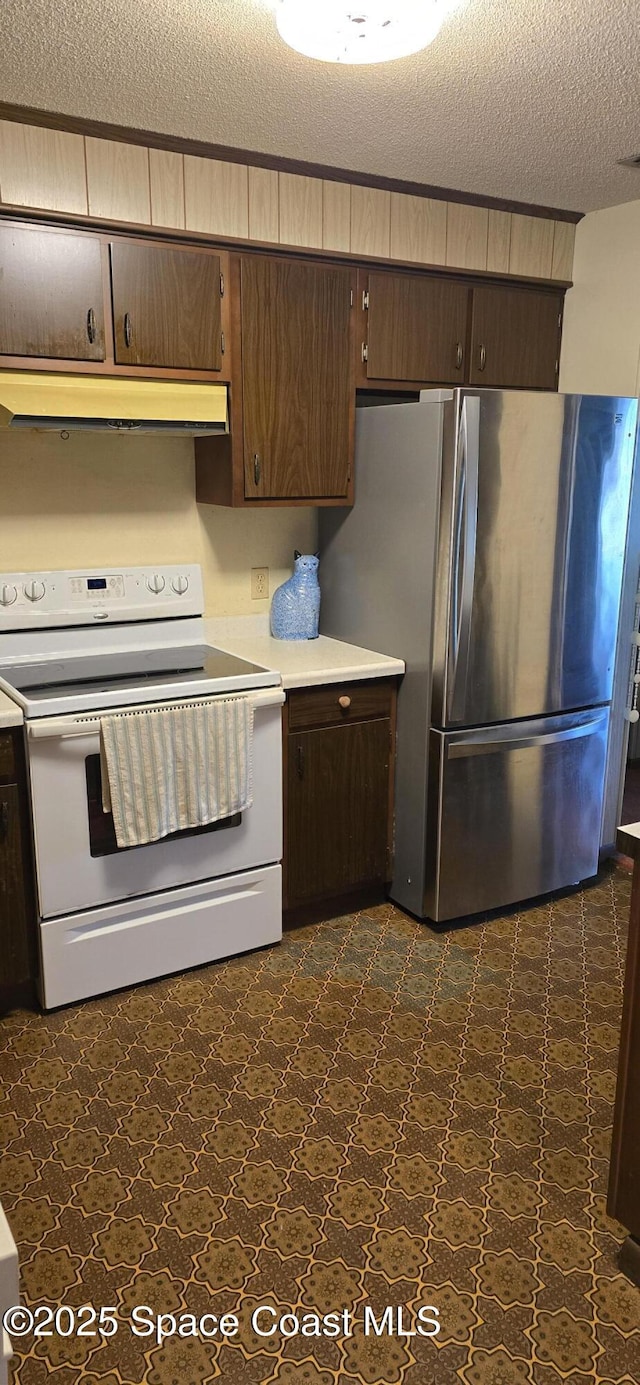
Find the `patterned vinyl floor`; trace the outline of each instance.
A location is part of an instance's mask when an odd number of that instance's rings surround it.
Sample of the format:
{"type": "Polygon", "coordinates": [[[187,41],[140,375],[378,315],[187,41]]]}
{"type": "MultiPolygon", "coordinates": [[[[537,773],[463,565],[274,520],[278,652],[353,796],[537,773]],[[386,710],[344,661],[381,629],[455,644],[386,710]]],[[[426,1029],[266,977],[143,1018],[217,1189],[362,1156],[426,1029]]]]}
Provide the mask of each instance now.
{"type": "Polygon", "coordinates": [[[19,1013],[1,1025],[0,1193],[20,1249],[25,1303],[114,1306],[121,1324],[115,1337],[28,1337],[13,1364],[13,1381],[23,1385],[201,1385],[215,1379],[246,1385],[458,1385],[591,1385],[595,1382],[635,1385],[640,1369],[640,1292],[617,1272],[615,1255],[625,1233],[604,1214],[618,1032],[623,938],[631,879],[619,866],[590,889],[528,911],[436,935],[389,905],[288,934],[282,946],[43,1017],[19,1013]],[[173,1315],[238,1312],[240,1332],[225,1344],[174,1335],[161,1344],[131,1335],[129,1314],[136,1303],[173,1315]],[[353,1331],[349,1337],[258,1337],[251,1329],[251,1311],[263,1303],[301,1313],[353,1310],[353,1331]],[[364,1334],[364,1310],[403,1305],[405,1328],[422,1304],[438,1307],[442,1326],[438,1338],[364,1334]]]}

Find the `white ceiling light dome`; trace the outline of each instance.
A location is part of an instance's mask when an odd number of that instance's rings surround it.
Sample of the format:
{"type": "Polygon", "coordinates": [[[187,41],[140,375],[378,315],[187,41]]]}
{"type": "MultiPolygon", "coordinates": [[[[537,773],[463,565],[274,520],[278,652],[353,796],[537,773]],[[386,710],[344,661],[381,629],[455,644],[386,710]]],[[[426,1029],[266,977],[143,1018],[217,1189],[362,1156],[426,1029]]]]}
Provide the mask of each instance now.
{"type": "Polygon", "coordinates": [[[310,0],[279,0],[276,9],[277,26],[281,36],[290,47],[308,57],[322,61],[349,64],[374,64],[401,58],[420,51],[433,41],[447,17],[463,0],[361,0],[310,0]]]}

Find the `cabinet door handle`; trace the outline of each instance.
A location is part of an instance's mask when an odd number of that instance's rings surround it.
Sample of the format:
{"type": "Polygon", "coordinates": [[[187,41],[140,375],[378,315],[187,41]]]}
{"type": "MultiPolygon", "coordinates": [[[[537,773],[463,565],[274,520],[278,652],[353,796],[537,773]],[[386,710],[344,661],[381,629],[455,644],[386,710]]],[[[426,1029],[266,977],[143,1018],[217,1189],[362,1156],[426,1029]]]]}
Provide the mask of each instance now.
{"type": "Polygon", "coordinates": [[[259,454],[254,453],[253,458],[253,464],[254,482],[257,487],[259,485],[261,476],[261,463],[259,454]]]}
{"type": "Polygon", "coordinates": [[[464,350],[463,346],[461,342],[457,342],[456,347],[456,351],[455,360],[456,368],[459,369],[462,367],[464,358],[464,350]]]}
{"type": "Polygon", "coordinates": [[[0,842],[5,842],[8,836],[9,820],[9,806],[7,801],[0,802],[0,842]]]}
{"type": "Polygon", "coordinates": [[[484,371],[486,364],[486,348],[484,344],[481,344],[479,350],[479,370],[484,371]]]}
{"type": "Polygon", "coordinates": [[[347,711],[351,705],[351,697],[345,695],[338,697],[338,704],[343,711],[347,711]]]}
{"type": "Polygon", "coordinates": [[[132,338],[131,320],[130,315],[127,311],[124,315],[124,321],[123,325],[124,333],[124,339],[126,347],[130,349],[132,338]]]}
{"type": "Polygon", "coordinates": [[[296,752],[296,769],[298,777],[301,781],[304,777],[304,753],[302,745],[298,745],[296,752]]]}
{"type": "Polygon", "coordinates": [[[95,314],[93,308],[90,308],[87,313],[86,330],[89,343],[92,344],[96,341],[96,337],[95,314]]]}

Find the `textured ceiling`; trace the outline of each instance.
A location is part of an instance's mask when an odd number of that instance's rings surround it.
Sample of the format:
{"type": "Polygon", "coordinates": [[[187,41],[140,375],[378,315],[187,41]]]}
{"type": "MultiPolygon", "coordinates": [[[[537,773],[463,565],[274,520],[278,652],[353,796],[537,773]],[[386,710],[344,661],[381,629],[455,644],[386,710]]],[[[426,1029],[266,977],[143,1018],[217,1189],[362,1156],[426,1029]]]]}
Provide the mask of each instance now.
{"type": "Polygon", "coordinates": [[[417,56],[379,67],[341,67],[316,63],[292,53],[278,38],[272,10],[266,0],[0,0],[0,97],[3,101],[378,174],[577,210],[587,210],[640,197],[640,172],[615,165],[618,158],[640,152],[640,29],[638,0],[471,0],[447,21],[432,47],[417,56]]]}

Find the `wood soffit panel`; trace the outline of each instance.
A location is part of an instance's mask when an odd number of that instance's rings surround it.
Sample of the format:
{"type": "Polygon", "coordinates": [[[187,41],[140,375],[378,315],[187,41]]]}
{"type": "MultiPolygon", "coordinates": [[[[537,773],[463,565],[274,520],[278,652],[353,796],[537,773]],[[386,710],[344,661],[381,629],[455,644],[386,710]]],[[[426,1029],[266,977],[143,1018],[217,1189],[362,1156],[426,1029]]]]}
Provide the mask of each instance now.
{"type": "Polygon", "coordinates": [[[402,193],[412,196],[499,210],[557,221],[576,223],[582,219],[582,213],[463,192],[458,189],[411,182],[303,161],[268,155],[259,152],[216,145],[155,132],[89,120],[12,104],[0,101],[0,119],[103,139],[185,154],[229,163],[240,164],[353,185],[402,193]]]}
{"type": "Polygon", "coordinates": [[[67,213],[53,213],[47,210],[0,204],[0,221],[8,220],[27,225],[42,224],[63,229],[103,233],[111,238],[115,236],[133,237],[137,240],[148,238],[168,244],[173,243],[215,248],[244,255],[264,254],[332,263],[343,261],[362,270],[393,270],[414,274],[425,274],[462,280],[469,283],[501,282],[511,286],[515,283],[540,289],[561,290],[572,287],[572,279],[547,279],[522,274],[516,277],[507,271],[482,271],[435,263],[427,264],[360,253],[253,240],[195,231],[110,220],[103,217],[78,216],[67,213]]]}

